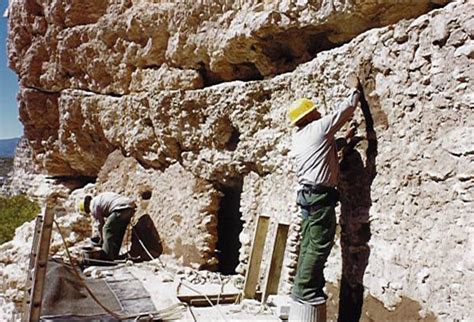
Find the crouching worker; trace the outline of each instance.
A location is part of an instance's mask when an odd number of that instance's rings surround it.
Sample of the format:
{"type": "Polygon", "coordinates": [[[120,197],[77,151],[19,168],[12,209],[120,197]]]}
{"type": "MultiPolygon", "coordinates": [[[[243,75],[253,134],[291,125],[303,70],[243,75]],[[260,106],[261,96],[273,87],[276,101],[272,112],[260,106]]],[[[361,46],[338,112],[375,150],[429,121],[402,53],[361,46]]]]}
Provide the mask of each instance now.
{"type": "Polygon", "coordinates": [[[292,295],[294,301],[290,310],[290,321],[325,321],[325,302],[327,297],[323,290],[325,283],[323,272],[326,261],[333,245],[336,227],[335,207],[338,201],[338,192],[336,188],[338,183],[339,171],[335,139],[335,133],[351,118],[358,102],[361,88],[359,81],[356,77],[350,84],[353,89],[348,98],[342,102],[337,110],[325,116],[321,116],[313,102],[307,99],[299,99],[290,106],[288,113],[291,123],[298,128],[293,137],[291,153],[295,161],[299,186],[297,197],[297,203],[301,210],[302,226],[300,250],[292,295]],[[320,316],[323,311],[324,319],[320,316]]]}
{"type": "Polygon", "coordinates": [[[98,228],[100,236],[100,241],[102,244],[101,259],[113,261],[118,258],[123,239],[128,225],[135,212],[135,203],[131,200],[119,194],[111,192],[104,192],[93,198],[89,194],[79,204],[79,210],[93,216],[98,222],[98,228]]]}

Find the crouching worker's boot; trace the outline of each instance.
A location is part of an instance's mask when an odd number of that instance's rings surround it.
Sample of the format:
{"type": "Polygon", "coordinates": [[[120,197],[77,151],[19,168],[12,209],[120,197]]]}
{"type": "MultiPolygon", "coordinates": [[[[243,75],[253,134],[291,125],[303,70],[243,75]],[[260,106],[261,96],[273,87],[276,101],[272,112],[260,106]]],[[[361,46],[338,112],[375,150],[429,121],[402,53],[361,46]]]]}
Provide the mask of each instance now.
{"type": "Polygon", "coordinates": [[[291,304],[289,313],[288,322],[326,322],[326,302],[323,300],[316,303],[310,304],[308,302],[293,300],[291,304]]]}
{"type": "Polygon", "coordinates": [[[113,266],[118,264],[113,261],[114,260],[109,260],[105,252],[101,249],[100,249],[94,248],[96,249],[83,251],[83,257],[80,261],[80,265],[78,265],[82,268],[89,266],[113,266]]]}
{"type": "Polygon", "coordinates": [[[94,236],[90,238],[90,241],[92,245],[98,247],[102,247],[103,242],[102,241],[101,237],[99,236],[94,236]]]}

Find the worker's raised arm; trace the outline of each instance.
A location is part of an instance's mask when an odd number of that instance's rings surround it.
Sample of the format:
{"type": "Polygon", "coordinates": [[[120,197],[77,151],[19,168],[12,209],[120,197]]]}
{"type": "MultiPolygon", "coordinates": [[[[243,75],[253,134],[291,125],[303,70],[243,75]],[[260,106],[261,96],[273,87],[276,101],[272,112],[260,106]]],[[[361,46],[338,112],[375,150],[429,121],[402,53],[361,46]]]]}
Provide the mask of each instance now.
{"type": "Polygon", "coordinates": [[[326,134],[330,135],[334,135],[352,116],[357,105],[359,101],[360,93],[358,89],[354,88],[351,92],[348,98],[341,102],[337,108],[334,112],[322,118],[321,121],[325,130],[326,134]]]}

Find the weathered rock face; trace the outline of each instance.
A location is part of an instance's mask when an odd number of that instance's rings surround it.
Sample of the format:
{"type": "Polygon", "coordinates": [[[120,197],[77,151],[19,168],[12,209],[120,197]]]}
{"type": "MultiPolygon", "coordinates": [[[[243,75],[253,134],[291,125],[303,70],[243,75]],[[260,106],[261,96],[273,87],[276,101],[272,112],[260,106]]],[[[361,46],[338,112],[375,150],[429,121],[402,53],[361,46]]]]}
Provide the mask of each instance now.
{"type": "Polygon", "coordinates": [[[13,166],[8,182],[2,188],[5,195],[13,195],[22,194],[27,195],[41,204],[50,193],[57,192],[63,195],[69,195],[71,191],[83,186],[87,183],[95,180],[95,178],[81,177],[73,177],[69,176],[63,178],[59,177],[57,178],[48,176],[47,172],[38,164],[34,160],[32,148],[29,141],[23,136],[19,141],[17,145],[13,166]]]}
{"type": "Polygon", "coordinates": [[[217,269],[217,260],[215,256],[217,214],[221,195],[208,181],[196,177],[190,172],[184,169],[179,163],[175,163],[163,171],[148,169],[144,169],[133,157],[125,158],[120,151],[115,151],[108,158],[99,175],[97,185],[97,192],[112,191],[128,195],[137,200],[136,218],[148,214],[153,218],[155,225],[158,229],[165,253],[170,253],[181,260],[184,265],[197,264],[200,268],[217,269]]]}
{"type": "Polygon", "coordinates": [[[460,0],[421,16],[433,7],[429,1],[408,1],[395,4],[391,1],[346,2],[320,1],[282,1],[270,7],[247,4],[241,11],[218,5],[190,7],[138,1],[117,1],[87,6],[73,0],[66,2],[13,1],[10,8],[10,64],[21,77],[20,114],[36,160],[52,176],[98,176],[97,191],[112,190],[139,197],[150,190],[152,199],[140,205],[139,213],[152,215],[168,252],[203,267],[214,267],[220,219],[226,221],[226,213],[241,214],[243,222],[238,272],[244,270],[256,217],[262,213],[272,217],[272,226],[278,221],[292,222],[282,290],[288,291],[295,265],[298,227],[297,208],[294,204],[295,175],[288,155],[292,130],[286,120],[287,103],[302,96],[314,98],[323,113],[331,111],[349,92],[343,84],[349,71],[355,71],[362,80],[370,112],[357,111],[352,122],[359,132],[342,151],[338,242],[331,255],[326,272],[328,282],[340,283],[339,317],[358,310],[366,320],[375,317],[372,297],[364,302],[364,292],[392,309],[409,301],[418,302],[419,317],[432,316],[445,320],[470,318],[470,290],[465,287],[473,278],[474,263],[466,250],[473,248],[469,216],[473,200],[473,94],[468,89],[473,87],[474,21],[472,4],[460,0]],[[416,16],[420,17],[359,34],[366,30],[416,16]],[[240,205],[228,201],[240,197],[240,205]]]}
{"type": "Polygon", "coordinates": [[[83,117],[78,116],[78,107],[61,94],[65,89],[79,89],[96,93],[119,96],[137,92],[159,92],[166,89],[195,89],[210,84],[237,79],[248,80],[261,78],[292,70],[299,64],[313,58],[319,51],[333,47],[346,41],[365,30],[397,21],[402,18],[414,17],[445,1],[408,1],[402,4],[395,4],[391,1],[379,1],[355,4],[350,1],[278,1],[264,5],[248,1],[238,10],[226,5],[159,4],[154,1],[115,1],[84,5],[81,1],[65,1],[42,2],[23,0],[10,3],[10,24],[9,59],[11,67],[18,72],[22,88],[20,95],[20,116],[25,128],[25,135],[31,142],[37,158],[50,173],[56,175],[96,175],[110,152],[115,150],[111,143],[103,140],[103,130],[92,115],[96,115],[94,99],[81,105],[83,117]],[[91,137],[86,133],[97,133],[91,137]]]}
{"type": "Polygon", "coordinates": [[[32,156],[33,152],[29,142],[24,136],[19,141],[17,145],[12,169],[9,175],[9,180],[5,186],[1,188],[4,189],[6,195],[26,194],[32,196],[37,192],[43,190],[38,187],[45,179],[45,177],[39,173],[41,171],[34,161],[32,156]]]}

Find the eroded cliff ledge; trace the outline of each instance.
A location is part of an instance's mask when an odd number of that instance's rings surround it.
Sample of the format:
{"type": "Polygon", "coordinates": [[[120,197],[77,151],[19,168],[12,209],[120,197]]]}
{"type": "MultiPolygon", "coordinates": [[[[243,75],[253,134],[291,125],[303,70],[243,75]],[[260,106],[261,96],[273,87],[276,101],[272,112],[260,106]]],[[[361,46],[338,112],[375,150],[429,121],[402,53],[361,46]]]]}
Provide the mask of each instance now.
{"type": "MultiPolygon", "coordinates": [[[[150,192],[151,198],[139,207],[138,214],[149,213],[158,226],[166,251],[182,258],[185,264],[217,269],[219,260],[244,271],[255,219],[260,213],[271,216],[273,225],[279,220],[293,222],[281,291],[288,291],[294,270],[298,223],[294,201],[295,176],[288,155],[291,131],[286,119],[287,103],[302,96],[315,99],[323,112],[331,111],[348,92],[343,83],[349,71],[355,71],[362,80],[370,109],[368,116],[358,110],[352,122],[358,129],[357,137],[345,148],[342,157],[340,232],[326,271],[328,281],[341,284],[341,308],[360,307],[364,290],[392,309],[407,298],[419,303],[420,317],[432,316],[445,320],[469,318],[470,290],[465,287],[473,278],[474,264],[465,250],[473,247],[469,217],[473,199],[473,93],[474,20],[472,4],[460,0],[434,10],[445,1],[303,1],[261,5],[246,4],[238,11],[224,5],[195,6],[137,1],[98,1],[93,4],[72,1],[13,1],[10,6],[9,62],[21,77],[20,116],[37,162],[52,176],[97,177],[96,191],[112,190],[134,196],[150,192]],[[237,229],[225,235],[229,245],[223,257],[220,232],[224,224],[234,223],[237,229]]],[[[364,307],[361,316],[373,319],[375,313],[364,307]]]]}
{"type": "Polygon", "coordinates": [[[117,146],[115,141],[103,140],[105,130],[91,117],[98,112],[94,104],[94,93],[115,97],[136,93],[160,92],[175,89],[195,89],[224,81],[261,79],[292,70],[299,64],[311,60],[318,52],[336,47],[368,29],[393,23],[403,18],[415,17],[447,1],[366,1],[362,2],[342,1],[279,1],[263,4],[247,1],[237,10],[228,5],[193,5],[182,3],[154,3],[157,1],[97,1],[85,4],[80,1],[12,1],[10,8],[9,60],[12,68],[18,73],[22,87],[21,98],[21,119],[25,126],[25,133],[44,166],[51,175],[96,175],[108,154],[117,146]],[[79,121],[76,108],[70,107],[62,91],[72,89],[91,92],[92,97],[86,113],[92,116],[79,121]],[[83,148],[81,142],[95,142],[83,148]],[[78,126],[88,127],[87,131],[79,131],[78,126]],[[67,122],[68,128],[61,128],[67,122]]]}

